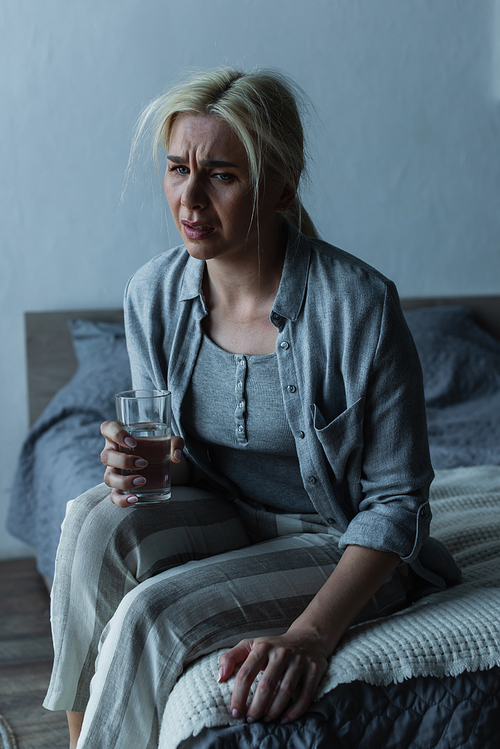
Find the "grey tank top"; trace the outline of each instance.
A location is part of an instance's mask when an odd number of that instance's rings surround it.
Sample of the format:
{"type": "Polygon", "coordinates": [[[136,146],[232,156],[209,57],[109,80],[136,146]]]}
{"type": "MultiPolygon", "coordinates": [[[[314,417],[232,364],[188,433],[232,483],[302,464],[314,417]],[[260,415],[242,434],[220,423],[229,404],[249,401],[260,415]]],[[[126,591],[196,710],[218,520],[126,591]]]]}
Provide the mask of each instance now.
{"type": "Polygon", "coordinates": [[[182,407],[182,419],[186,433],[208,445],[209,455],[214,467],[237,485],[242,496],[281,511],[296,513],[314,513],[315,509],[303,487],[294,439],[286,418],[279,379],[276,354],[257,356],[235,355],[222,350],[208,336],[204,336],[182,407]]]}

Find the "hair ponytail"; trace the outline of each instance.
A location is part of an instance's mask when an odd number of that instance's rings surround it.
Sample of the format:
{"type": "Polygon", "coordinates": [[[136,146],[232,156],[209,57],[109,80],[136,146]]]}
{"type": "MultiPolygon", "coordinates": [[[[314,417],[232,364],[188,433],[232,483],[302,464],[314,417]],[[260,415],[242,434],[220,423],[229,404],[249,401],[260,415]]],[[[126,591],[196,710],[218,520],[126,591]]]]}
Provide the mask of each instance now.
{"type": "Polygon", "coordinates": [[[303,206],[301,200],[296,196],[285,213],[284,216],[306,236],[315,238],[319,238],[317,231],[311,218],[306,210],[303,206]]]}

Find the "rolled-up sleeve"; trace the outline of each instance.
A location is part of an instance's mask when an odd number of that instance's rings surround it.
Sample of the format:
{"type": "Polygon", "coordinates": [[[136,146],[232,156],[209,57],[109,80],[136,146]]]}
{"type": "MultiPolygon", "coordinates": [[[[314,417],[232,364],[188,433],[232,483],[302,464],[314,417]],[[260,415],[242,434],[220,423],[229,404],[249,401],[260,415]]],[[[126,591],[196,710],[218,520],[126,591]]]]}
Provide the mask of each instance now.
{"type": "Polygon", "coordinates": [[[365,546],[383,551],[390,551],[398,554],[403,562],[413,562],[417,557],[423,545],[429,536],[431,513],[429,502],[422,503],[423,499],[428,493],[428,488],[423,487],[415,493],[417,495],[406,494],[399,497],[392,497],[388,503],[375,502],[367,509],[360,512],[350,523],[346,531],[341,537],[339,543],[341,549],[351,545],[365,546]]]}

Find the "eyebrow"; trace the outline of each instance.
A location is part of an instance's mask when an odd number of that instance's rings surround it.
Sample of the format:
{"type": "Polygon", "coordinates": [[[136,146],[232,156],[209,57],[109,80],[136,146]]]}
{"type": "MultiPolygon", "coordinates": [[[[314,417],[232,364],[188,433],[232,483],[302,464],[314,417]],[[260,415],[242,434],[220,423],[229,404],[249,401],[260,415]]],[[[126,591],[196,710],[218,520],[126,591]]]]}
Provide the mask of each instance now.
{"type": "MultiPolygon", "coordinates": [[[[225,167],[229,167],[238,168],[237,164],[223,160],[219,160],[212,159],[208,160],[203,160],[199,162],[202,167],[216,168],[225,167]]],[[[182,164],[186,163],[186,159],[178,156],[171,155],[167,155],[167,159],[173,163],[178,164],[182,164]]]]}

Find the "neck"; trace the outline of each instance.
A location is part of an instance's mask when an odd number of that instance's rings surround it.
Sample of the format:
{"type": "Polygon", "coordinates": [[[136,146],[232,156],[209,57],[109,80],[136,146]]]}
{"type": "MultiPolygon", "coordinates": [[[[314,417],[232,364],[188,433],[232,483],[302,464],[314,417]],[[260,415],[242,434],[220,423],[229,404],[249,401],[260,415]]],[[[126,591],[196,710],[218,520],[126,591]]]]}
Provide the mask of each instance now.
{"type": "Polygon", "coordinates": [[[278,226],[274,236],[261,237],[258,247],[245,249],[236,259],[224,257],[207,260],[203,288],[208,307],[212,311],[215,307],[230,308],[234,313],[253,310],[273,303],[281,279],[286,247],[286,235],[278,226]]]}

